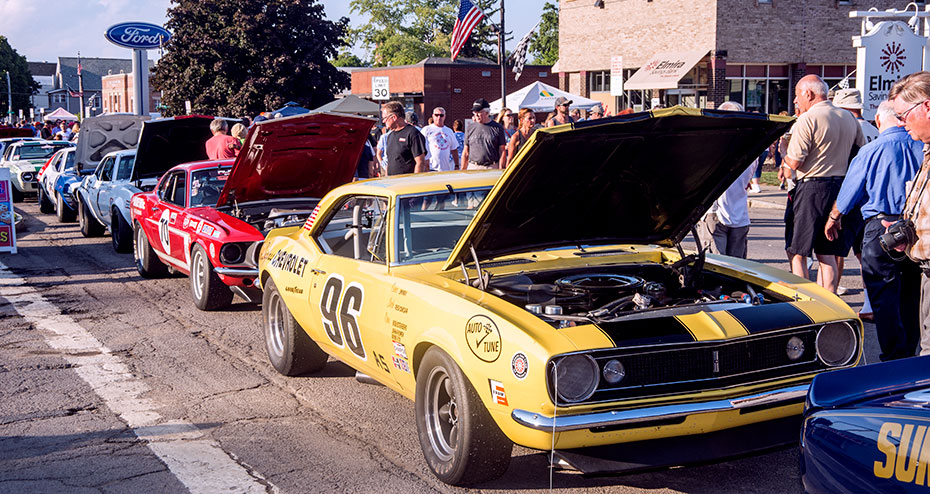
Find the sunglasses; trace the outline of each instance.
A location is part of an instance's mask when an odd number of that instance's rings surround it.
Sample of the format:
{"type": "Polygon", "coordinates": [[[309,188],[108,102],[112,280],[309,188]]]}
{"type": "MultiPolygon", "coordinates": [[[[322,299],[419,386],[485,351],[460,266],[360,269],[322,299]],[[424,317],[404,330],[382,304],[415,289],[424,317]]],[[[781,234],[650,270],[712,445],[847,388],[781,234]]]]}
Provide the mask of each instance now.
{"type": "Polygon", "coordinates": [[[894,116],[901,122],[906,123],[906,120],[909,113],[927,100],[923,100],[915,104],[902,113],[900,114],[894,112],[894,116]]]}
{"type": "Polygon", "coordinates": [[[446,115],[443,113],[434,113],[433,116],[438,117],[443,117],[446,115]]]}

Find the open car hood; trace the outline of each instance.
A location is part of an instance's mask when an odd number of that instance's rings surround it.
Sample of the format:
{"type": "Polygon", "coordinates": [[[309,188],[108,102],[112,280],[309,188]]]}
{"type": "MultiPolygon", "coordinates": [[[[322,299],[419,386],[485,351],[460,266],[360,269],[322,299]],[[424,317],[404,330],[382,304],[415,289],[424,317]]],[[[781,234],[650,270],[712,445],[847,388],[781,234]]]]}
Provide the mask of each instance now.
{"type": "Polygon", "coordinates": [[[480,260],[512,253],[574,245],[639,244],[673,245],[681,240],[717,198],[773,142],[789,128],[794,118],[735,112],[676,107],[618,117],[580,122],[569,126],[537,130],[489,194],[454,249],[444,269],[472,260],[471,248],[480,260]]]}
{"type": "Polygon", "coordinates": [[[85,118],[82,122],[75,157],[79,170],[94,170],[101,159],[110,152],[134,148],[138,145],[140,131],[143,122],[149,120],[149,116],[143,116],[127,114],[109,114],[85,118]]]}
{"type": "Polygon", "coordinates": [[[205,142],[212,136],[209,126],[214,117],[191,115],[144,121],[140,134],[135,163],[131,180],[157,177],[176,165],[182,163],[207,159],[205,142]]]}
{"type": "Polygon", "coordinates": [[[217,208],[235,201],[240,203],[279,198],[302,197],[321,197],[334,188],[352,180],[364,144],[374,120],[370,118],[328,113],[311,113],[259,122],[252,126],[217,202],[217,208]]]}

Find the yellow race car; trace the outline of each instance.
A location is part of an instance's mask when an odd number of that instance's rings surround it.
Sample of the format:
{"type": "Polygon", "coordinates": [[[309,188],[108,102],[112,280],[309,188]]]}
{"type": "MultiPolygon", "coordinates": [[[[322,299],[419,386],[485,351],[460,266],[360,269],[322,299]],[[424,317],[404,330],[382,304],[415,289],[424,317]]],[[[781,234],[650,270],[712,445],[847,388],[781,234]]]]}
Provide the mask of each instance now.
{"type": "Polygon", "coordinates": [[[855,313],[836,296],[797,276],[746,260],[686,251],[680,245],[709,206],[760,153],[790,126],[790,118],[679,107],[538,130],[505,171],[431,173],[357,182],[329,192],[303,226],[272,230],[258,254],[264,331],[270,363],[285,376],[321,370],[330,354],[372,379],[414,400],[419,438],[428,467],[446,484],[465,485],[496,478],[507,470],[513,444],[553,452],[553,462],[589,473],[645,469],[743,454],[797,441],[804,398],[813,376],[826,370],[855,366],[862,351],[862,326],[855,313]]]}

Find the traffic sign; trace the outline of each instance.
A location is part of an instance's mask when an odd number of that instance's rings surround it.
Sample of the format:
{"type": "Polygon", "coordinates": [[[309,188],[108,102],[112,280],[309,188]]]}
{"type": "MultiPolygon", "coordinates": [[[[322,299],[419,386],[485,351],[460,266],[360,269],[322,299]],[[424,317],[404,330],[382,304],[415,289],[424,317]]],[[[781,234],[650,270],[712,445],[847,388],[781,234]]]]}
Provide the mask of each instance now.
{"type": "Polygon", "coordinates": [[[380,76],[376,77],[372,77],[372,100],[383,100],[385,101],[390,99],[389,80],[389,76],[380,76]]]}

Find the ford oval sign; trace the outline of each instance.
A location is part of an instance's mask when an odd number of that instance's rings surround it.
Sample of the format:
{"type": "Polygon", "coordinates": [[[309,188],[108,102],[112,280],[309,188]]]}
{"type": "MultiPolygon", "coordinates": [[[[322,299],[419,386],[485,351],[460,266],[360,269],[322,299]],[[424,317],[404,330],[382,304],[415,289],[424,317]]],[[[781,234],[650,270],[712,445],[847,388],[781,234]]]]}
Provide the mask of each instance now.
{"type": "Polygon", "coordinates": [[[139,22],[126,22],[114,25],[107,29],[105,36],[107,40],[119,46],[132,49],[151,49],[158,48],[170,39],[170,33],[162,27],[154,24],[139,22]]]}

